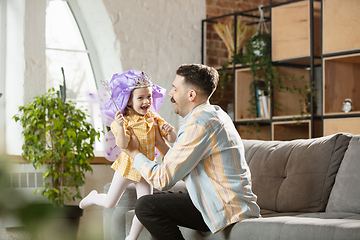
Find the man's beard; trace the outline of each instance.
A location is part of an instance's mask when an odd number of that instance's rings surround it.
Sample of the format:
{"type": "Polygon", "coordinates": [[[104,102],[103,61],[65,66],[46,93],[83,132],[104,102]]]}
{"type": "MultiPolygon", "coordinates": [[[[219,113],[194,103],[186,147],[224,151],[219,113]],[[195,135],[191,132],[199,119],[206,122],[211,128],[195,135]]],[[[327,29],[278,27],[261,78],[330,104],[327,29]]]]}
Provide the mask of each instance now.
{"type": "MultiPolygon", "coordinates": [[[[179,115],[179,113],[178,109],[175,108],[175,105],[174,108],[174,112],[179,115]]],[[[170,100],[172,103],[176,103],[176,102],[172,96],[170,100]]]]}

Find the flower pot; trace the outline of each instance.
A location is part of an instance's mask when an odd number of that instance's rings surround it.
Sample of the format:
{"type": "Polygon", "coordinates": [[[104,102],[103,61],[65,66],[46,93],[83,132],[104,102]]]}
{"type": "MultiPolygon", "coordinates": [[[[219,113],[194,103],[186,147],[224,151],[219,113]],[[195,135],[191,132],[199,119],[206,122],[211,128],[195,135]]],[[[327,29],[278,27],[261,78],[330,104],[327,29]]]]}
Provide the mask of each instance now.
{"type": "Polygon", "coordinates": [[[76,240],[79,226],[80,217],[82,216],[83,210],[77,206],[73,206],[55,207],[51,204],[32,204],[27,206],[21,210],[20,216],[25,228],[30,234],[34,236],[34,239],[44,239],[61,240],[65,239],[70,240],[76,240]]]}

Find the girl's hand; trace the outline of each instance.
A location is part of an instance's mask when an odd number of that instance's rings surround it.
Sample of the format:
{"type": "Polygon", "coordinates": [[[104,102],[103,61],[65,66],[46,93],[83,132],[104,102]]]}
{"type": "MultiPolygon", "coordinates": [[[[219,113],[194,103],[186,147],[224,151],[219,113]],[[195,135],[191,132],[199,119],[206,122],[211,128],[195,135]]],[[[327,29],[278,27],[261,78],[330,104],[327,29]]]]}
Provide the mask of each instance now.
{"type": "Polygon", "coordinates": [[[121,111],[118,111],[115,116],[115,120],[119,126],[124,126],[125,119],[124,118],[122,114],[121,115],[121,111]]]}
{"type": "Polygon", "coordinates": [[[171,125],[167,123],[164,123],[161,128],[166,132],[169,133],[172,131],[173,131],[173,129],[171,125]]]}

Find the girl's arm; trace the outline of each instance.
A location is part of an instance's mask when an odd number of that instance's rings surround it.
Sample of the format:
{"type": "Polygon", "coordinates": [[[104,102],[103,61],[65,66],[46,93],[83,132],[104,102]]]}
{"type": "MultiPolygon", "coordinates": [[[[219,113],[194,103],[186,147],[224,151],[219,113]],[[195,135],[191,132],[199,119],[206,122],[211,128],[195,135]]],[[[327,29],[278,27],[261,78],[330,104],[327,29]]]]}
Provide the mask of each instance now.
{"type": "Polygon", "coordinates": [[[121,115],[121,111],[118,111],[115,116],[115,121],[117,122],[117,126],[118,132],[116,139],[117,145],[122,149],[123,149],[127,148],[128,144],[128,138],[127,140],[124,124],[125,120],[122,114],[121,115]]]}
{"type": "Polygon", "coordinates": [[[158,123],[156,118],[154,119],[155,137],[155,145],[156,147],[159,151],[162,156],[165,156],[167,152],[170,148],[170,147],[164,140],[160,133],[160,131],[158,123]]]}

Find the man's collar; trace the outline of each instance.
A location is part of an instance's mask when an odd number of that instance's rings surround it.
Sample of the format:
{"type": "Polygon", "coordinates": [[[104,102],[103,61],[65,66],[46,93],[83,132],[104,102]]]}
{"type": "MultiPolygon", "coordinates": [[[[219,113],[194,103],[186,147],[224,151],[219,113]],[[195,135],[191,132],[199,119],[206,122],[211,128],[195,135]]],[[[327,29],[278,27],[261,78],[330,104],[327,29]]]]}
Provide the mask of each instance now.
{"type": "Polygon", "coordinates": [[[207,101],[197,106],[193,109],[183,118],[182,119],[180,122],[182,126],[186,121],[187,121],[192,113],[197,109],[205,105],[210,105],[209,101],[207,99],[207,101]]]}

